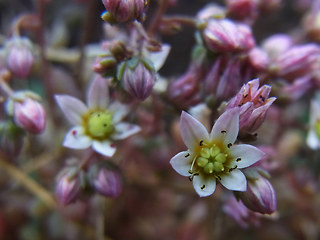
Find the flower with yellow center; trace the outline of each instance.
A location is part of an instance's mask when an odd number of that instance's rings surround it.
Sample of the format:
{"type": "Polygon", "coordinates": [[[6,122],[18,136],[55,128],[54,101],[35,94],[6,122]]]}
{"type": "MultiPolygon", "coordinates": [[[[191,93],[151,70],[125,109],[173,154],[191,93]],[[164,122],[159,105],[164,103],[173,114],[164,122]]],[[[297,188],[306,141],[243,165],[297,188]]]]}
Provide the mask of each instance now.
{"type": "Polygon", "coordinates": [[[239,108],[233,108],[223,113],[217,120],[210,133],[206,129],[201,123],[186,112],[182,112],[180,123],[181,136],[188,150],[179,153],[172,158],[170,162],[175,171],[184,176],[188,176],[193,183],[194,188],[200,197],[209,196],[215,191],[217,180],[225,187],[230,190],[237,191],[246,191],[247,186],[246,177],[239,169],[248,167],[261,159],[264,154],[261,150],[253,146],[245,144],[233,145],[239,133],[239,108]]]}
{"type": "Polygon", "coordinates": [[[116,150],[115,146],[112,142],[115,140],[120,140],[128,137],[140,131],[140,127],[136,125],[127,123],[121,121],[126,115],[128,111],[127,107],[117,102],[109,103],[109,96],[106,80],[98,76],[92,80],[92,82],[88,90],[87,97],[87,106],[80,100],[74,97],[66,95],[56,95],[55,97],[57,102],[64,114],[70,122],[76,126],[70,129],[65,138],[63,144],[66,147],[77,149],[85,149],[91,146],[95,151],[108,157],[112,157],[116,150]]]}

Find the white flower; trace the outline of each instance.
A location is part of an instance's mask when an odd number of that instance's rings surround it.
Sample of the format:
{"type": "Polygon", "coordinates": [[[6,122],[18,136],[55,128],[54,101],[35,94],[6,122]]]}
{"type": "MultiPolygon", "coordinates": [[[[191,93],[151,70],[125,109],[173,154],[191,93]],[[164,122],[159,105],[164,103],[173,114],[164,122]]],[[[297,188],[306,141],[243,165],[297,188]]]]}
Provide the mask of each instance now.
{"type": "Polygon", "coordinates": [[[320,96],[317,96],[317,99],[315,99],[311,101],[310,120],[310,128],[307,137],[307,144],[310,148],[315,150],[320,148],[320,138],[319,140],[320,134],[320,96]]]}
{"type": "Polygon", "coordinates": [[[112,157],[116,150],[115,146],[112,141],[126,138],[140,131],[140,127],[139,126],[123,122],[120,122],[126,115],[128,111],[127,107],[117,102],[109,103],[109,95],[106,81],[100,77],[96,77],[92,82],[87,93],[87,107],[83,102],[76,98],[68,95],[56,95],[55,97],[58,104],[66,117],[74,126],[67,133],[63,143],[63,146],[75,149],[85,149],[91,146],[95,151],[108,157],[112,157]]]}
{"type": "Polygon", "coordinates": [[[209,196],[215,191],[217,179],[224,187],[230,190],[237,191],[246,191],[247,186],[246,177],[239,169],[248,167],[261,159],[264,154],[261,150],[253,146],[245,144],[233,145],[237,137],[239,130],[239,108],[233,108],[223,113],[217,120],[210,133],[206,129],[199,121],[186,112],[182,112],[180,123],[180,129],[183,141],[188,148],[188,150],[179,153],[172,158],[170,162],[175,171],[184,176],[188,176],[193,182],[193,186],[200,197],[209,196]]]}

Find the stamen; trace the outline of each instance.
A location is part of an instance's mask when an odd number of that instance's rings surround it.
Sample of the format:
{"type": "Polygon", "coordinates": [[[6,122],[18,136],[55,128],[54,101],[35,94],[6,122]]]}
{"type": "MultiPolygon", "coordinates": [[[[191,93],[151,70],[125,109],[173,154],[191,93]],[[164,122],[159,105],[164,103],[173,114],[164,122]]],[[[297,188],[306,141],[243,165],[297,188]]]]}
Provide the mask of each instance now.
{"type": "Polygon", "coordinates": [[[263,103],[265,100],[265,99],[261,94],[259,97],[262,101],[263,103]]]}
{"type": "Polygon", "coordinates": [[[219,175],[215,176],[221,181],[221,177],[219,175]]]}
{"type": "Polygon", "coordinates": [[[237,162],[241,161],[241,158],[237,158],[236,161],[237,162]]]}
{"type": "Polygon", "coordinates": [[[222,130],[221,133],[225,134],[226,132],[226,130],[222,130]]]}
{"type": "Polygon", "coordinates": [[[200,146],[202,146],[203,142],[203,140],[200,141],[200,146]]]}
{"type": "Polygon", "coordinates": [[[232,143],[230,143],[226,146],[229,148],[232,146],[232,143]]]}
{"type": "Polygon", "coordinates": [[[205,187],[205,185],[202,185],[201,187],[202,191],[205,187]]]}
{"type": "Polygon", "coordinates": [[[196,160],[198,156],[198,153],[194,158],[193,160],[189,171],[193,172],[193,167],[196,160]]]}
{"type": "Polygon", "coordinates": [[[188,152],[185,156],[186,158],[190,156],[190,154],[188,152]]]}

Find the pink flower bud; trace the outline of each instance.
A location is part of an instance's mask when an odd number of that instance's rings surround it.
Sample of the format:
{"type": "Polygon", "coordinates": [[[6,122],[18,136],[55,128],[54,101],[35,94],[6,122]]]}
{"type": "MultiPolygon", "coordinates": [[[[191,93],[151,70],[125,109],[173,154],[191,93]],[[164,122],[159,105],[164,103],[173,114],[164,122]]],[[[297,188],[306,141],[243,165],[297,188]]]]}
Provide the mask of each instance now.
{"type": "Polygon", "coordinates": [[[105,163],[104,161],[102,165],[102,163],[95,164],[90,167],[89,174],[89,178],[93,187],[96,191],[102,195],[109,197],[115,198],[119,196],[121,194],[123,186],[123,182],[122,177],[119,171],[115,166],[109,165],[109,163],[105,163]]]}
{"type": "Polygon", "coordinates": [[[241,52],[249,50],[255,46],[255,41],[251,32],[251,30],[248,25],[243,24],[239,24],[227,19],[218,20],[214,19],[209,19],[206,27],[203,31],[202,36],[206,45],[208,49],[214,52],[241,52]]]}
{"type": "Polygon", "coordinates": [[[8,41],[5,48],[6,54],[6,61],[8,69],[15,75],[21,78],[26,78],[29,74],[34,61],[34,58],[31,49],[31,43],[28,39],[24,38],[13,38],[8,41]]]}
{"type": "Polygon", "coordinates": [[[268,55],[271,59],[275,59],[277,57],[282,53],[287,50],[291,47],[293,46],[293,42],[292,38],[288,35],[284,34],[275,34],[265,40],[262,44],[262,48],[266,51],[268,55]]]}
{"type": "Polygon", "coordinates": [[[139,20],[143,19],[144,11],[145,6],[147,5],[147,1],[143,0],[101,0],[104,5],[106,9],[113,19],[117,22],[123,23],[124,22],[128,22],[132,21],[136,19],[139,20]]]}
{"type": "Polygon", "coordinates": [[[276,98],[268,98],[271,90],[271,86],[265,85],[259,88],[259,79],[256,79],[249,82],[242,87],[237,95],[228,102],[226,110],[235,107],[240,107],[240,112],[239,127],[240,131],[247,132],[253,132],[260,127],[264,120],[266,115],[267,111],[276,98]]]}
{"type": "Polygon", "coordinates": [[[257,17],[258,13],[258,0],[228,0],[226,1],[228,12],[228,17],[229,15],[237,19],[248,19],[252,21],[253,20],[257,17]]]}
{"type": "Polygon", "coordinates": [[[262,71],[267,69],[269,65],[270,61],[269,57],[268,57],[267,53],[260,48],[256,47],[256,48],[251,49],[249,53],[249,61],[253,68],[254,68],[259,71],[262,71]]]}
{"type": "Polygon", "coordinates": [[[66,205],[67,205],[73,202],[77,197],[80,191],[80,183],[79,179],[77,175],[73,176],[73,169],[69,170],[65,170],[58,178],[56,188],[56,192],[58,200],[61,204],[66,205]]]}
{"type": "Polygon", "coordinates": [[[197,17],[198,20],[206,20],[210,18],[224,18],[226,13],[224,8],[216,4],[212,3],[206,6],[198,12],[197,17]]]}
{"type": "Polygon", "coordinates": [[[110,171],[106,169],[103,169],[99,171],[97,179],[94,182],[94,186],[97,191],[101,194],[109,197],[113,197],[114,198],[119,196],[122,190],[122,181],[121,177],[118,173],[114,171],[110,171]]]}
{"type": "Polygon", "coordinates": [[[318,45],[314,44],[304,44],[306,45],[296,46],[291,48],[281,54],[276,58],[274,63],[270,67],[270,71],[274,72],[278,76],[286,78],[297,78],[309,72],[312,68],[316,62],[319,57],[320,49],[318,45]]]}
{"type": "Polygon", "coordinates": [[[232,218],[243,228],[247,228],[251,225],[257,226],[260,224],[259,215],[260,214],[250,211],[239,199],[239,201],[232,195],[230,195],[226,200],[223,206],[223,211],[232,218]]]}
{"type": "Polygon", "coordinates": [[[202,73],[199,73],[197,68],[195,67],[190,67],[190,69],[184,74],[174,81],[169,84],[168,89],[168,98],[178,106],[180,106],[183,108],[187,108],[194,105],[198,104],[201,100],[199,92],[199,75],[202,73]]]}
{"type": "Polygon", "coordinates": [[[29,132],[34,134],[38,134],[42,132],[45,128],[46,122],[46,114],[44,109],[42,105],[38,102],[32,99],[28,98],[27,98],[21,102],[15,102],[14,105],[14,119],[16,124],[25,130],[29,132]]]}
{"type": "Polygon", "coordinates": [[[244,204],[247,207],[253,211],[262,213],[263,214],[270,214],[276,211],[276,197],[275,192],[271,184],[267,179],[263,177],[259,177],[258,179],[248,181],[247,191],[245,192],[238,192],[237,194],[244,204]]]}
{"type": "Polygon", "coordinates": [[[123,81],[125,90],[131,95],[142,101],[146,99],[151,93],[155,82],[155,77],[156,79],[155,73],[151,68],[147,68],[145,64],[142,62],[135,63],[131,62],[130,61],[136,61],[136,59],[131,59],[133,60],[127,61],[127,66],[124,72],[123,81]]]}

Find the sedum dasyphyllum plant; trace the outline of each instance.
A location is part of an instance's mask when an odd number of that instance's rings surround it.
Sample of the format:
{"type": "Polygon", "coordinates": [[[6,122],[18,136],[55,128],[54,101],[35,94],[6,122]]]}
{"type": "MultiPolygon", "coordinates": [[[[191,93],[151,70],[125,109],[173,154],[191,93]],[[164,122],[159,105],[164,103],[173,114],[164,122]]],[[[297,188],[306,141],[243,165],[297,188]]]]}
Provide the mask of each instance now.
{"type": "Polygon", "coordinates": [[[20,1],[1,1],[0,50],[0,189],[0,239],[172,239],[176,240],[245,239],[319,239],[319,208],[320,86],[319,0],[230,0],[212,1],[158,0],[72,0],[68,1],[56,0],[20,1]]]}

